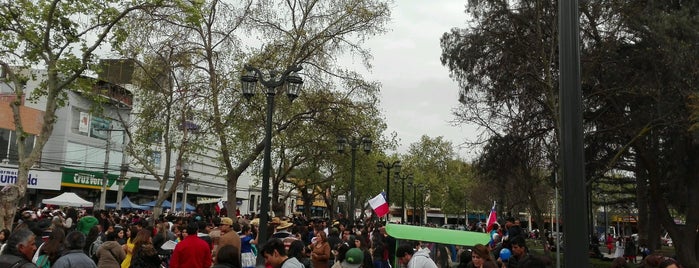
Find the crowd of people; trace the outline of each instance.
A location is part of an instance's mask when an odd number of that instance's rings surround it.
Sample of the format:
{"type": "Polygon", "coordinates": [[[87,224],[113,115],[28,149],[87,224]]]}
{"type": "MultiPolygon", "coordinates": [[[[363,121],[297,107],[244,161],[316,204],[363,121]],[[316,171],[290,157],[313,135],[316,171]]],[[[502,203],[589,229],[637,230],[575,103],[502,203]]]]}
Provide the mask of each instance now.
{"type": "MultiPolygon", "coordinates": [[[[98,211],[90,215],[72,208],[58,209],[26,210],[18,214],[14,230],[0,230],[0,267],[47,267],[159,268],[163,267],[184,268],[255,268],[259,256],[268,268],[450,268],[456,266],[460,268],[507,268],[552,267],[550,259],[532,255],[526,244],[527,235],[517,222],[509,221],[501,226],[496,224],[490,233],[492,239],[489,243],[466,247],[439,244],[422,241],[398,241],[389,235],[379,221],[365,220],[352,224],[341,215],[336,219],[319,218],[309,219],[299,215],[288,217],[273,217],[267,226],[271,238],[263,243],[258,242],[259,218],[252,216],[219,217],[193,213],[187,216],[165,215],[157,218],[146,212],[135,213],[98,211]]],[[[680,267],[675,260],[649,255],[640,267],[667,268],[680,267]]],[[[614,267],[629,267],[625,258],[613,262],[614,267]]]]}

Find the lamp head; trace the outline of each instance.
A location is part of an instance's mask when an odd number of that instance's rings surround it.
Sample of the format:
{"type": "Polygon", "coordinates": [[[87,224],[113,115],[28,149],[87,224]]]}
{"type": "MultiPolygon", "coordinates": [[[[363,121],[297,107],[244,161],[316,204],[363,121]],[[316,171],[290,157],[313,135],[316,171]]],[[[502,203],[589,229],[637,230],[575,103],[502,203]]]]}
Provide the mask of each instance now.
{"type": "Polygon", "coordinates": [[[289,73],[289,74],[286,79],[287,95],[287,96],[291,102],[292,101],[299,96],[302,87],[303,81],[302,79],[298,74],[296,71],[289,73]]]}
{"type": "Polygon", "coordinates": [[[347,139],[343,137],[339,137],[337,140],[337,152],[340,153],[344,153],[344,149],[347,143],[347,139]]]}
{"type": "Polygon", "coordinates": [[[256,87],[258,80],[255,73],[253,68],[251,67],[246,66],[246,72],[241,77],[241,86],[242,92],[244,97],[249,100],[253,95],[254,97],[256,87]]]}
{"type": "Polygon", "coordinates": [[[368,137],[363,137],[362,140],[362,147],[365,153],[368,154],[371,150],[372,144],[372,140],[368,137]]]}

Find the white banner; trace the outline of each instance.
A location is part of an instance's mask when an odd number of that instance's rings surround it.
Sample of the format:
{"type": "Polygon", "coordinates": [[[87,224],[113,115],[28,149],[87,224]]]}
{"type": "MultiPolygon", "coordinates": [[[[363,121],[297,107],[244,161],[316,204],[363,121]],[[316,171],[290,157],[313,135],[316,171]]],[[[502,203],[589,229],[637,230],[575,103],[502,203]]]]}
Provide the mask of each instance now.
{"type": "Polygon", "coordinates": [[[88,133],[89,129],[90,120],[89,113],[84,112],[80,112],[80,120],[78,125],[78,129],[80,133],[88,133]]]}
{"type": "MultiPolygon", "coordinates": [[[[41,171],[31,170],[29,172],[28,184],[28,188],[33,189],[57,190],[61,190],[61,184],[62,172],[45,171],[41,171]]],[[[16,184],[17,180],[18,170],[14,168],[10,168],[0,167],[0,186],[12,184],[16,184]]]]}

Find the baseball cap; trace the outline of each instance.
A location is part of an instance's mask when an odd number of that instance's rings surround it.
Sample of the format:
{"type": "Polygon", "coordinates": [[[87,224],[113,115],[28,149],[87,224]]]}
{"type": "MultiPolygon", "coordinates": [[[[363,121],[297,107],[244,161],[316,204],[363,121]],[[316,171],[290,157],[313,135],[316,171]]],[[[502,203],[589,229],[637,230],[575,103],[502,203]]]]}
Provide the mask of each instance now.
{"type": "Polygon", "coordinates": [[[344,261],[342,263],[342,267],[345,268],[356,268],[360,267],[363,262],[364,254],[360,249],[356,248],[351,248],[346,252],[344,261]]]}
{"type": "Polygon", "coordinates": [[[229,226],[233,224],[233,220],[231,218],[227,217],[222,217],[220,221],[220,225],[229,225],[229,226]]]}

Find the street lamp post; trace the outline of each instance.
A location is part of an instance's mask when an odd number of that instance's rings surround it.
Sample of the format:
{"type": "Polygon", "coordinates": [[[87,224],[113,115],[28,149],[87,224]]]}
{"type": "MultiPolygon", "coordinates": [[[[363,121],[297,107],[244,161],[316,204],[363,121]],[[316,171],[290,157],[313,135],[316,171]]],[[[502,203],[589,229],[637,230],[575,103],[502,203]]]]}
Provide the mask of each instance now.
{"type": "MultiPolygon", "coordinates": [[[[268,238],[267,229],[268,218],[269,218],[268,212],[270,207],[269,186],[269,181],[271,165],[272,124],[272,116],[274,108],[274,100],[276,93],[276,88],[286,84],[288,101],[293,101],[299,94],[303,81],[300,76],[296,73],[302,69],[300,66],[292,66],[283,71],[279,77],[277,71],[270,71],[269,79],[265,79],[260,70],[247,64],[245,67],[246,72],[241,78],[242,92],[245,98],[249,100],[255,93],[256,86],[259,78],[260,83],[266,88],[266,96],[267,104],[265,128],[264,151],[261,197],[260,220],[259,232],[258,245],[261,248],[268,238]]],[[[257,266],[264,266],[264,261],[263,254],[258,254],[257,261],[257,266]]]]}
{"type": "Polygon", "coordinates": [[[410,185],[411,183],[412,185],[413,178],[413,174],[409,174],[404,176],[400,176],[400,174],[396,174],[395,181],[396,183],[401,182],[402,192],[402,204],[401,223],[405,225],[405,216],[406,212],[405,205],[405,185],[406,179],[410,185]]]}
{"type": "Polygon", "coordinates": [[[422,189],[423,185],[421,184],[417,184],[413,182],[409,182],[409,186],[412,187],[413,187],[413,205],[412,216],[412,220],[411,220],[414,225],[416,225],[416,217],[417,207],[416,194],[419,189],[422,189]]]}
{"type": "MultiPolygon", "coordinates": [[[[364,152],[367,154],[371,151],[372,140],[367,137],[363,137],[360,139],[353,137],[349,143],[351,150],[351,168],[350,191],[350,197],[348,209],[349,211],[349,220],[352,226],[355,224],[354,217],[355,219],[355,207],[354,209],[355,201],[355,186],[356,164],[356,155],[357,147],[361,144],[364,152]]],[[[347,143],[347,139],[343,137],[339,137],[337,141],[337,150],[339,153],[343,153],[345,149],[347,143]]]]}
{"type": "MultiPolygon", "coordinates": [[[[188,188],[189,170],[187,166],[184,166],[183,169],[182,173],[183,177],[183,192],[182,201],[181,201],[183,205],[182,207],[182,211],[183,215],[186,215],[187,195],[188,188]]],[[[172,210],[176,212],[177,211],[176,207],[176,203],[175,203],[173,204],[172,205],[172,210]]]]}
{"type": "MultiPolygon", "coordinates": [[[[377,171],[380,175],[382,173],[385,168],[386,170],[386,202],[390,209],[390,198],[389,200],[390,192],[390,170],[394,168],[395,168],[394,171],[396,175],[400,173],[400,170],[401,166],[400,161],[396,161],[392,163],[385,163],[381,161],[377,161],[377,171]]],[[[390,213],[386,216],[386,221],[387,223],[389,218],[390,214],[390,213]]]]}

